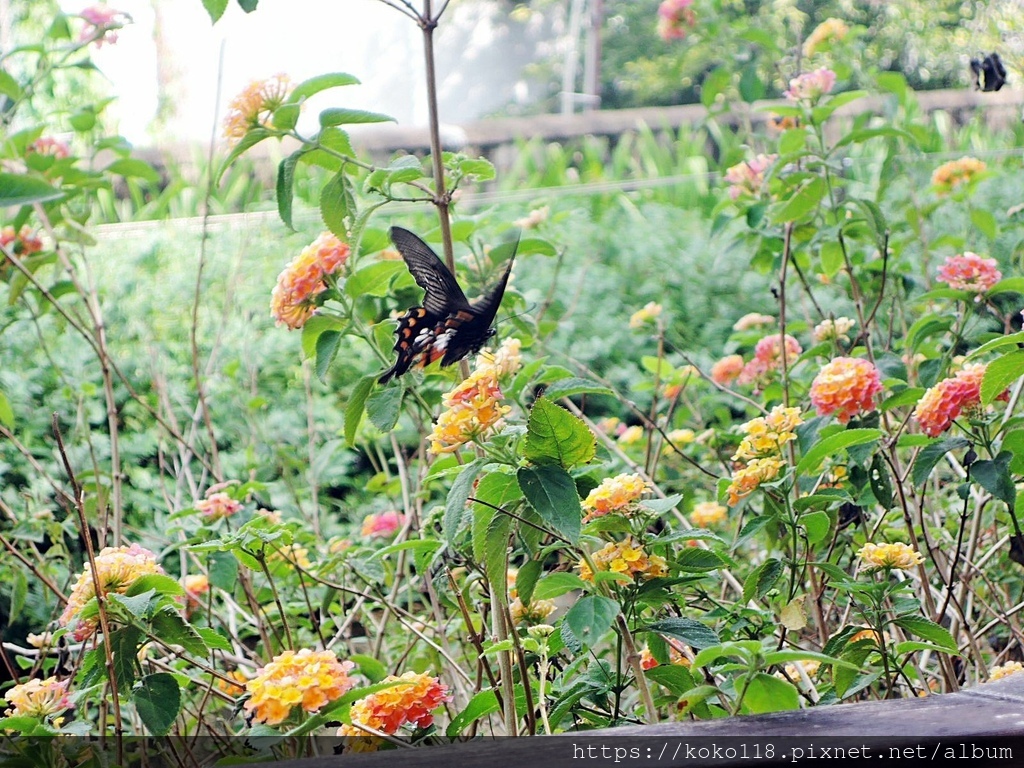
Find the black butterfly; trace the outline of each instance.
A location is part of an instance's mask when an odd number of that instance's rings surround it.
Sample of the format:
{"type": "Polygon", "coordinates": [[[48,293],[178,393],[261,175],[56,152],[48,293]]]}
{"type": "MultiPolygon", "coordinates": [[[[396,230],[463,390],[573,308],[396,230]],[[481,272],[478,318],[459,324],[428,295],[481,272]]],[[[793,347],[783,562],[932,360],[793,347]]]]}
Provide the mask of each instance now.
{"type": "Polygon", "coordinates": [[[1006,83],[1007,72],[998,54],[994,52],[981,59],[970,59],[971,76],[976,90],[988,92],[997,91],[1006,83]]]}
{"type": "Polygon", "coordinates": [[[396,363],[379,378],[381,385],[402,374],[414,365],[424,366],[440,358],[442,366],[448,366],[477,351],[495,334],[492,324],[503,297],[515,255],[514,248],[501,280],[484,295],[470,303],[452,273],[429,246],[412,232],[398,227],[391,227],[390,235],[416,282],[425,292],[422,306],[414,307],[399,318],[394,349],[398,355],[396,363]]]}

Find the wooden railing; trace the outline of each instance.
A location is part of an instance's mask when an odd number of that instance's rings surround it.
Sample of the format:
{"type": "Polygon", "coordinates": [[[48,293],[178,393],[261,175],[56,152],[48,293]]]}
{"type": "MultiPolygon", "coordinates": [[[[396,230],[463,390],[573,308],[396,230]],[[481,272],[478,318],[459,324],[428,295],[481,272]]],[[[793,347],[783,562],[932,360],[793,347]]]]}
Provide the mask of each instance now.
{"type": "Polygon", "coordinates": [[[667,768],[675,766],[754,767],[800,763],[816,766],[866,765],[870,766],[945,765],[975,765],[991,768],[1024,766],[1024,672],[997,681],[967,688],[960,692],[907,700],[893,700],[823,706],[792,712],[575,732],[552,736],[482,739],[462,743],[375,753],[330,755],[278,762],[277,768],[491,768],[582,768],[588,766],[667,768]]]}

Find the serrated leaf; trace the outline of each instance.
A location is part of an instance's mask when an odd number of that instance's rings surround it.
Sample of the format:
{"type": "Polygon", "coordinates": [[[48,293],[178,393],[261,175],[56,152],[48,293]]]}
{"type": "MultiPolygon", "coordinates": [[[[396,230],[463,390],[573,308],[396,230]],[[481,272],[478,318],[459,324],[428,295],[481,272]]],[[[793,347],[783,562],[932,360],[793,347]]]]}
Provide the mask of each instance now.
{"type": "Polygon", "coordinates": [[[726,561],[717,553],[709,549],[694,547],[687,547],[680,551],[673,564],[678,569],[687,572],[705,572],[717,569],[726,565],[726,561]]]}
{"type": "Polygon", "coordinates": [[[773,215],[773,221],[778,224],[785,223],[801,218],[813,210],[823,198],[827,190],[825,181],[820,177],[814,177],[805,185],[795,192],[783,206],[773,215]]]}
{"type": "Polygon", "coordinates": [[[534,467],[520,467],[516,475],[521,489],[527,500],[543,521],[573,544],[577,543],[580,535],[582,515],[581,503],[574,479],[561,467],[553,464],[534,467]]]}
{"type": "Polygon", "coordinates": [[[338,237],[344,239],[348,237],[346,222],[353,214],[350,204],[354,198],[351,189],[352,182],[342,169],[332,177],[321,189],[319,205],[321,218],[330,231],[338,237]]]}
{"type": "Polygon", "coordinates": [[[315,374],[320,381],[326,383],[326,377],[329,369],[338,351],[342,335],[339,331],[326,330],[317,337],[315,351],[315,374]]]}
{"type": "Polygon", "coordinates": [[[344,434],[347,446],[354,447],[357,431],[366,407],[366,401],[376,382],[376,375],[369,375],[361,378],[354,387],[345,408],[344,417],[344,434]]]}
{"type": "Polygon", "coordinates": [[[289,100],[295,102],[304,100],[315,94],[335,87],[359,84],[361,82],[355,77],[345,73],[329,73],[310,78],[296,85],[289,95],[289,100]]]}
{"type": "Polygon", "coordinates": [[[995,497],[1003,501],[1013,510],[1016,499],[1016,491],[1014,481],[1010,471],[1010,466],[1013,456],[1009,451],[1002,451],[995,459],[975,461],[970,467],[970,475],[972,479],[995,497]]]}
{"type": "Polygon", "coordinates": [[[205,657],[209,650],[201,635],[191,625],[187,623],[179,612],[173,609],[163,609],[155,614],[151,620],[151,624],[155,635],[167,644],[180,646],[186,651],[198,657],[205,657]]]}
{"type": "Polygon", "coordinates": [[[225,11],[228,5],[228,0],[202,0],[202,4],[207,11],[211,18],[211,21],[215,23],[219,20],[225,11]]]}
{"type": "Polygon", "coordinates": [[[651,623],[637,630],[637,632],[656,632],[679,640],[696,649],[708,648],[719,643],[720,639],[715,631],[699,621],[683,617],[672,617],[651,623]]]}
{"type": "Polygon", "coordinates": [[[43,180],[32,176],[20,175],[0,172],[0,208],[44,202],[60,199],[64,197],[64,193],[43,180]]]}
{"type": "Polygon", "coordinates": [[[664,664],[646,670],[644,674],[646,678],[663,686],[675,696],[681,696],[694,687],[695,683],[692,675],[686,667],[676,664],[664,664]]]}
{"type": "Polygon", "coordinates": [[[825,539],[828,534],[831,523],[831,519],[828,513],[823,511],[816,511],[800,517],[800,522],[804,527],[807,533],[808,543],[815,544],[825,539]]]}
{"type": "Polygon", "coordinates": [[[971,443],[963,437],[953,437],[939,440],[923,448],[918,455],[914,463],[911,474],[912,483],[916,486],[923,485],[936,465],[948,451],[968,447],[971,443]]]}
{"type": "Polygon", "coordinates": [[[447,738],[454,739],[474,722],[499,710],[498,699],[493,689],[485,689],[474,695],[465,708],[453,717],[445,732],[447,738]]]}
{"type": "Polygon", "coordinates": [[[205,627],[196,630],[208,648],[214,650],[228,652],[232,651],[233,647],[230,641],[215,630],[211,628],[205,627]]]}
{"type": "Polygon", "coordinates": [[[405,269],[404,263],[399,261],[381,261],[371,263],[358,269],[347,278],[344,288],[346,294],[354,298],[365,296],[383,297],[388,293],[391,282],[395,275],[402,273],[405,269]]]}
{"type": "Polygon", "coordinates": [[[575,590],[583,590],[587,588],[587,583],[578,576],[568,572],[554,572],[543,577],[539,580],[534,590],[533,597],[538,600],[551,599],[575,590]]]}
{"type": "Polygon", "coordinates": [[[342,108],[331,108],[323,110],[320,114],[319,120],[322,127],[326,127],[347,124],[361,124],[385,122],[396,122],[393,117],[379,113],[361,110],[342,108]]]}
{"type": "Polygon", "coordinates": [[[479,549],[475,546],[475,555],[483,564],[488,580],[494,588],[494,593],[500,595],[500,599],[505,600],[506,594],[509,537],[511,533],[513,519],[507,515],[497,512],[489,520],[483,536],[482,545],[479,549]]]}
{"type": "Polygon", "coordinates": [[[542,570],[542,563],[538,560],[529,560],[518,568],[515,580],[515,588],[518,596],[524,605],[529,605],[532,600],[536,585],[542,570]]]}
{"type": "Polygon", "coordinates": [[[950,632],[941,626],[923,617],[915,616],[903,616],[895,620],[896,624],[910,633],[933,643],[952,653],[958,653],[958,646],[950,632]]]}
{"type": "Polygon", "coordinates": [[[596,454],[596,438],[583,421],[545,397],[541,397],[535,403],[530,412],[527,424],[527,436],[524,448],[524,457],[534,465],[557,465],[565,469],[589,462],[596,454]]]}
{"type": "Polygon", "coordinates": [[[442,533],[449,546],[453,546],[456,538],[467,515],[466,506],[478,474],[490,465],[490,460],[483,458],[479,458],[466,465],[453,483],[447,497],[445,511],[442,520],[442,533]]]}
{"type": "MultiPolygon", "coordinates": [[[[764,673],[756,673],[753,678],[745,683],[744,693],[742,702],[747,711],[753,714],[758,714],[794,710],[799,707],[799,693],[795,686],[786,681],[764,673]]],[[[738,687],[744,684],[737,682],[738,687]]]]}
{"type": "Polygon", "coordinates": [[[771,590],[784,573],[785,567],[781,561],[775,558],[770,558],[753,571],[744,582],[743,593],[744,602],[761,598],[771,590]]]}
{"type": "Polygon", "coordinates": [[[139,716],[151,735],[160,736],[166,735],[173,725],[181,706],[180,688],[175,677],[171,673],[161,672],[143,677],[132,691],[132,700],[139,716]]]}
{"type": "Polygon", "coordinates": [[[1006,388],[1024,374],[1024,349],[1017,349],[990,362],[986,367],[980,390],[981,402],[986,405],[991,403],[1004,392],[1006,388]]]}
{"type": "Polygon", "coordinates": [[[377,388],[366,400],[366,412],[372,423],[383,432],[390,432],[394,427],[401,413],[401,405],[403,390],[397,387],[377,388]]]}
{"type": "Polygon", "coordinates": [[[810,474],[817,470],[822,461],[827,457],[836,455],[841,451],[857,445],[865,444],[879,439],[883,435],[880,429],[848,429],[822,440],[812,447],[801,459],[796,468],[797,475],[803,475],[810,474]]]}
{"type": "Polygon", "coordinates": [[[592,648],[611,627],[620,610],[617,602],[609,598],[595,595],[588,595],[577,601],[566,614],[563,620],[576,638],[587,648],[592,648]]]}
{"type": "Polygon", "coordinates": [[[614,395],[614,390],[608,387],[586,379],[573,377],[556,381],[545,389],[544,397],[552,400],[584,394],[591,394],[614,395]]]}
{"type": "Polygon", "coordinates": [[[294,227],[292,223],[292,213],[294,178],[294,170],[301,152],[301,150],[280,161],[278,167],[276,189],[276,196],[279,215],[283,223],[290,229],[294,231],[294,227]]]}

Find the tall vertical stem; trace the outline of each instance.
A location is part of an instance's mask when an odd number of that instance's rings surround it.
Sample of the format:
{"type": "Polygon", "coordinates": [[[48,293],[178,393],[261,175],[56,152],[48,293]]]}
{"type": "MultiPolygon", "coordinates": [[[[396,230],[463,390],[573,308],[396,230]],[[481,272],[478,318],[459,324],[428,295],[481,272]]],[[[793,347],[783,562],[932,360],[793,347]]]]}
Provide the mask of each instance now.
{"type": "Polygon", "coordinates": [[[450,197],[446,191],[440,134],[435,58],[433,39],[433,33],[437,26],[437,20],[432,16],[432,0],[424,0],[424,10],[420,20],[420,25],[423,32],[429,128],[432,165],[435,187],[434,204],[437,209],[441,230],[445,261],[450,271],[454,274],[455,270],[454,255],[449,212],[450,197]]]}

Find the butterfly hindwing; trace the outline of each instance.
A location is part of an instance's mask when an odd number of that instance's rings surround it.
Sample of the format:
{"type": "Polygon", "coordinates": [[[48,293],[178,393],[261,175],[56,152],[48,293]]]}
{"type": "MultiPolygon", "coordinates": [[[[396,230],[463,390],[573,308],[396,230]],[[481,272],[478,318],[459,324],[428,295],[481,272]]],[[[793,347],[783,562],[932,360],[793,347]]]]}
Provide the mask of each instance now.
{"type": "Polygon", "coordinates": [[[992,52],[983,58],[970,60],[970,66],[971,76],[975,89],[987,92],[998,91],[1006,83],[1007,72],[997,52],[992,52]]]}
{"type": "Polygon", "coordinates": [[[452,274],[432,249],[417,236],[405,229],[393,226],[389,233],[415,280],[425,290],[423,305],[409,310],[399,318],[394,349],[398,356],[395,364],[378,379],[383,385],[393,377],[400,376],[415,365],[426,365],[440,358],[442,366],[448,366],[479,350],[495,331],[491,328],[506,288],[515,254],[514,248],[502,278],[487,294],[470,303],[452,274]]]}

